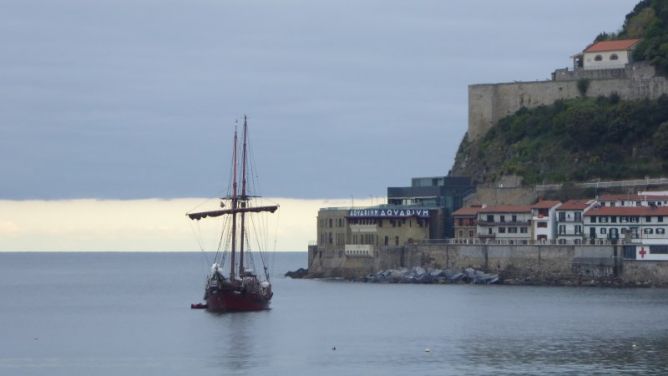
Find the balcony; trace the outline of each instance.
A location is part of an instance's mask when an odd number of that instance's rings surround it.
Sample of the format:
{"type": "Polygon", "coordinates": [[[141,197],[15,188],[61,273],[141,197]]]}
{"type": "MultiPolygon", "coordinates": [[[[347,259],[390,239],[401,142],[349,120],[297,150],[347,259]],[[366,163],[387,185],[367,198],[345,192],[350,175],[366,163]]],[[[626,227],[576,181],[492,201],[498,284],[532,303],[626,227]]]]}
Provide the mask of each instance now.
{"type": "Polygon", "coordinates": [[[372,257],[374,254],[374,246],[367,244],[345,244],[345,255],[352,257],[372,257]]]}
{"type": "Polygon", "coordinates": [[[530,225],[531,221],[529,220],[522,221],[518,220],[514,221],[506,221],[502,222],[498,221],[494,221],[478,220],[478,225],[485,226],[526,226],[530,225]]]}

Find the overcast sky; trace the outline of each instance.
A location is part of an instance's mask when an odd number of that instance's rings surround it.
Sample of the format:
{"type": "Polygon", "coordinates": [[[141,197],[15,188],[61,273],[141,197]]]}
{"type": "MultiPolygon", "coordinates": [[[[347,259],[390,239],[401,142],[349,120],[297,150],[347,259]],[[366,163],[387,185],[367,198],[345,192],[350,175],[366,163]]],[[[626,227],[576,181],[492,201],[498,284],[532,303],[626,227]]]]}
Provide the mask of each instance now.
{"type": "Polygon", "coordinates": [[[411,176],[446,175],[467,126],[467,85],[478,83],[547,79],[554,69],[570,66],[569,56],[583,49],[600,31],[616,31],[637,0],[560,0],[374,1],[74,0],[2,0],[0,4],[0,199],[140,198],[212,197],[227,186],[231,135],[235,119],[248,114],[263,194],[276,197],[312,198],[384,195],[387,186],[409,185],[411,176]]]}
{"type": "MultiPolygon", "coordinates": [[[[197,221],[188,220],[184,213],[197,207],[201,209],[216,208],[216,200],[183,199],[104,200],[0,200],[0,251],[181,251],[216,250],[222,223],[222,217],[197,221]]],[[[267,198],[266,203],[280,203],[280,210],[275,214],[253,219],[251,225],[262,222],[263,226],[255,226],[253,232],[265,230],[264,236],[253,238],[248,247],[254,249],[285,251],[306,251],[309,242],[316,239],[316,214],[319,207],[350,206],[351,199],[326,200],[282,199],[278,200],[267,198]],[[257,246],[258,239],[262,248],[257,246]]],[[[355,200],[355,205],[366,206],[379,203],[378,199],[355,200]]]]}

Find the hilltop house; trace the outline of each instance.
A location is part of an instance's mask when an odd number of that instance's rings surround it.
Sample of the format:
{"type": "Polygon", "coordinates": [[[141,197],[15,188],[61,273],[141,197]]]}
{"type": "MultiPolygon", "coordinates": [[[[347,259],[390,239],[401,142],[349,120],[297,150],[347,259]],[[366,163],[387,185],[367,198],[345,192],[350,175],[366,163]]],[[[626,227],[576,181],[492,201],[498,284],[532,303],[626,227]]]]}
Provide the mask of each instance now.
{"type": "Polygon", "coordinates": [[[631,55],[634,48],[640,41],[640,39],[626,39],[622,40],[614,40],[597,42],[590,45],[582,52],[573,56],[575,69],[593,70],[606,69],[615,69],[624,68],[631,60],[631,55]]]}

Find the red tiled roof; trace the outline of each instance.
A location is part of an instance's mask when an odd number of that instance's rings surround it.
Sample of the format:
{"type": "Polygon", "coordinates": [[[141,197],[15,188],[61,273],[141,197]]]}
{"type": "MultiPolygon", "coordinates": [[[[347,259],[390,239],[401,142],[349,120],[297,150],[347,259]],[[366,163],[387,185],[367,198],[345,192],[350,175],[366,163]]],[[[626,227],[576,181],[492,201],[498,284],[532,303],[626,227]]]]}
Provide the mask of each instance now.
{"type": "Polygon", "coordinates": [[[599,207],[595,207],[586,212],[584,216],[664,216],[668,215],[668,207],[599,207]]]}
{"type": "Polygon", "coordinates": [[[489,206],[480,210],[479,209],[479,213],[531,213],[531,206],[527,205],[499,205],[497,206],[489,206]]]}
{"type": "Polygon", "coordinates": [[[653,200],[668,200],[668,195],[648,195],[626,194],[603,194],[599,199],[599,201],[632,201],[653,200]]]}
{"type": "Polygon", "coordinates": [[[547,200],[543,200],[536,203],[531,206],[532,209],[548,209],[553,207],[561,203],[560,201],[547,200]]]}
{"type": "Polygon", "coordinates": [[[624,40],[619,40],[603,41],[595,43],[586,48],[583,52],[591,53],[595,52],[618,51],[623,51],[628,50],[635,46],[642,39],[626,39],[624,40]]]}
{"type": "Polygon", "coordinates": [[[478,214],[478,212],[484,209],[480,207],[463,207],[452,213],[452,216],[474,216],[478,214]]]}
{"type": "Polygon", "coordinates": [[[569,200],[562,204],[557,210],[582,210],[586,208],[593,203],[593,200],[569,200]]]}

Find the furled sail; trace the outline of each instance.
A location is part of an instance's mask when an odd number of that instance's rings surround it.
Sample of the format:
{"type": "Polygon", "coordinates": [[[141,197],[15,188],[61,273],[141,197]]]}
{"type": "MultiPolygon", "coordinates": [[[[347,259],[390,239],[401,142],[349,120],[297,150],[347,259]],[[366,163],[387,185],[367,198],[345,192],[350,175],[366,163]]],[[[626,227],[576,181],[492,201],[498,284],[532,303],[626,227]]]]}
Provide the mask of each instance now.
{"type": "Polygon", "coordinates": [[[278,209],[278,205],[271,206],[245,207],[241,207],[234,209],[227,209],[190,213],[186,215],[193,220],[199,220],[203,218],[210,217],[216,217],[227,214],[239,213],[254,212],[269,212],[273,213],[278,209]]]}

